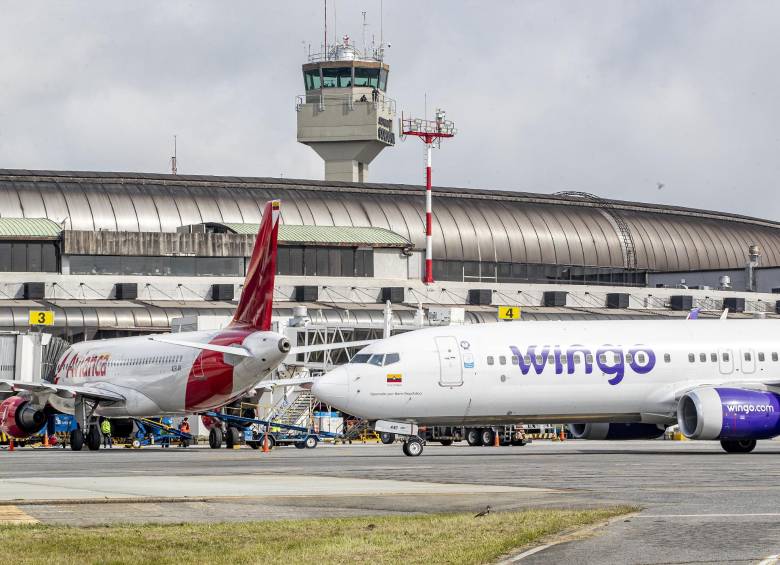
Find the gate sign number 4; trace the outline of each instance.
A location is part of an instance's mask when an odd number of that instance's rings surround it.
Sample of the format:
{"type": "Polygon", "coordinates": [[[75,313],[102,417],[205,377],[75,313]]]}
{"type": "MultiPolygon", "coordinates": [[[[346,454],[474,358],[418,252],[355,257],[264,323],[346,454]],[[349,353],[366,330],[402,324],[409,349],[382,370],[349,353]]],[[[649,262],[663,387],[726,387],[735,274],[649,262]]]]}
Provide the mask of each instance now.
{"type": "Polygon", "coordinates": [[[49,326],[54,324],[54,311],[29,311],[29,325],[44,325],[49,326]]]}
{"type": "Polygon", "coordinates": [[[515,320],[520,319],[520,308],[513,306],[498,306],[498,315],[499,319],[504,320],[515,320]]]}

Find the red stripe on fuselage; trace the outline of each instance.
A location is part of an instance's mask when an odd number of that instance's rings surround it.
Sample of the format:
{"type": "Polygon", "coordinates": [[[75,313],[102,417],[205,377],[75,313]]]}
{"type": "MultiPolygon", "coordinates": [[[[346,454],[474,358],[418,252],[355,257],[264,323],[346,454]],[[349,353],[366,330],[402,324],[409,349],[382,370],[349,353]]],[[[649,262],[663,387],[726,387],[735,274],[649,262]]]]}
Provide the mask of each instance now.
{"type": "MultiPolygon", "coordinates": [[[[231,399],[233,391],[233,366],[224,363],[223,353],[214,351],[202,350],[193,363],[188,376],[185,395],[185,409],[194,412],[212,409],[225,404],[231,399]]],[[[231,328],[223,331],[209,342],[211,344],[225,346],[240,345],[246,337],[255,331],[249,328],[231,328]]]]}

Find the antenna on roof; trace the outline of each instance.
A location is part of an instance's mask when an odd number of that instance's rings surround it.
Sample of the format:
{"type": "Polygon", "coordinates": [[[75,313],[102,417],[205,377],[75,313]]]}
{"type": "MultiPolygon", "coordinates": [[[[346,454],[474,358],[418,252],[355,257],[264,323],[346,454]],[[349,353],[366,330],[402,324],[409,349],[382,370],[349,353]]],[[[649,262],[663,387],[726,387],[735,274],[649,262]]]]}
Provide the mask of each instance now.
{"type": "Polygon", "coordinates": [[[364,56],[365,56],[366,50],[366,11],[362,11],[363,24],[362,25],[362,47],[364,56]]]}
{"type": "Polygon", "coordinates": [[[327,41],[327,0],[324,0],[324,40],[323,51],[325,54],[326,61],[327,59],[327,54],[328,50],[327,41]]]}
{"type": "Polygon", "coordinates": [[[384,48],[383,33],[383,0],[380,0],[380,48],[384,48]]]}
{"type": "Polygon", "coordinates": [[[175,134],[173,137],[173,154],[171,158],[171,172],[173,175],[177,175],[177,137],[175,134]]]}

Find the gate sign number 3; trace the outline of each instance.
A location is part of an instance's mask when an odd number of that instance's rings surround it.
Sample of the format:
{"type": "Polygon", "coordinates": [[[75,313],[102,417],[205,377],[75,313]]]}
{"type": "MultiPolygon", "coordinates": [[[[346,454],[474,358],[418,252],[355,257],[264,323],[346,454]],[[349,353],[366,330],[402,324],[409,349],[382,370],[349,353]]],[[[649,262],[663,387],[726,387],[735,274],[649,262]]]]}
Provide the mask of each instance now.
{"type": "Polygon", "coordinates": [[[54,311],[29,311],[29,321],[30,325],[44,325],[48,326],[54,324],[54,311]]]}
{"type": "Polygon", "coordinates": [[[506,320],[515,320],[520,318],[520,308],[511,306],[499,306],[498,310],[499,319],[506,320]]]}

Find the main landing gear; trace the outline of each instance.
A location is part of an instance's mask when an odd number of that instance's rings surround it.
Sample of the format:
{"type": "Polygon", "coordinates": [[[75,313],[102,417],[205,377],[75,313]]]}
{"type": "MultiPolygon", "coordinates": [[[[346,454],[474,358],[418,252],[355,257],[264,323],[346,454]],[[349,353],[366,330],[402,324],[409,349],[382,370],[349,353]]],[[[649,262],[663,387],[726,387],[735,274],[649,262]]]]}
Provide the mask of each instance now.
{"type": "Polygon", "coordinates": [[[756,440],[721,440],[721,447],[728,453],[750,453],[756,446],[756,440]]]}
{"type": "Polygon", "coordinates": [[[424,441],[420,437],[416,436],[408,436],[402,445],[402,449],[403,453],[407,456],[414,457],[420,456],[422,454],[424,446],[424,441]]]}
{"type": "Polygon", "coordinates": [[[98,405],[98,401],[88,399],[80,396],[76,398],[75,407],[75,416],[77,424],[77,428],[70,432],[69,442],[70,446],[73,451],[81,451],[86,443],[89,450],[94,451],[100,449],[102,442],[102,434],[100,430],[98,418],[94,413],[98,405]],[[86,434],[83,432],[86,428],[86,434]]]}

